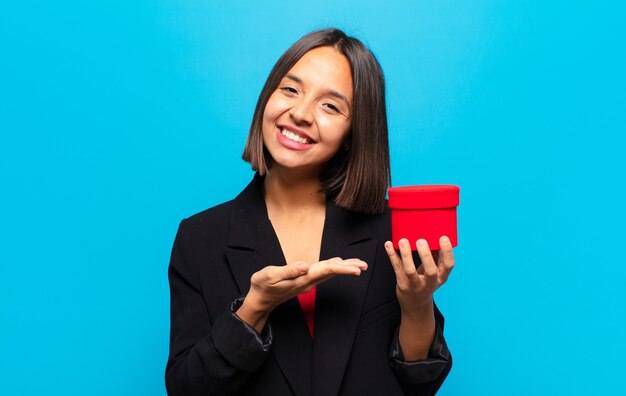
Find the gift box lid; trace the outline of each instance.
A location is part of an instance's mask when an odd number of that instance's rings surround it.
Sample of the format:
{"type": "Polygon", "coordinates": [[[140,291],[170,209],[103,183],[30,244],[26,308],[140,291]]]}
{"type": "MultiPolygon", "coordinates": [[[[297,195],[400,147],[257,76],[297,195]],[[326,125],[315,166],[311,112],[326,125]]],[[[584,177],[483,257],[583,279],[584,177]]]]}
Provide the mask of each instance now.
{"type": "Polygon", "coordinates": [[[389,207],[393,209],[426,209],[449,208],[455,207],[459,205],[459,195],[460,187],[455,185],[421,185],[417,186],[409,186],[393,187],[388,189],[389,201],[389,207]]]}

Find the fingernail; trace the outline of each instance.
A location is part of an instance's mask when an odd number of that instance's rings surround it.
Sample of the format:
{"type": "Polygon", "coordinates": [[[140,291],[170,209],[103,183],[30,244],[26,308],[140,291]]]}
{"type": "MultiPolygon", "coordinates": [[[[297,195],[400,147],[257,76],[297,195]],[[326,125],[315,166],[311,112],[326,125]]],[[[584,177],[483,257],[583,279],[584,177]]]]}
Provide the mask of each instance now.
{"type": "Polygon", "coordinates": [[[402,239],[399,241],[399,245],[403,247],[406,247],[408,243],[408,240],[404,239],[402,239]]]}
{"type": "Polygon", "coordinates": [[[427,247],[427,241],[424,239],[419,239],[418,242],[419,246],[423,247],[427,247]]]}
{"type": "Polygon", "coordinates": [[[391,249],[392,245],[391,242],[387,241],[388,242],[385,242],[384,246],[386,247],[384,248],[391,249]]]}
{"type": "Polygon", "coordinates": [[[303,272],[303,273],[308,271],[308,265],[305,263],[301,263],[298,265],[298,269],[302,272],[303,272]]]}

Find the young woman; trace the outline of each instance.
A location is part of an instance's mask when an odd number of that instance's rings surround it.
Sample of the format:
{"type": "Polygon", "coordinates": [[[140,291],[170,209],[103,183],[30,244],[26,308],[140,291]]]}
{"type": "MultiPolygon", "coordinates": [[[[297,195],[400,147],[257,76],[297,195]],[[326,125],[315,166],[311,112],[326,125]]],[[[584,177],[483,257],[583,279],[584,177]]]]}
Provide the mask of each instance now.
{"type": "Polygon", "coordinates": [[[390,245],[390,217],[385,198],[390,177],[384,81],[377,59],[361,42],[334,28],[311,33],[296,42],[276,63],[260,95],[243,156],[257,172],[251,183],[233,200],[182,220],[174,243],[169,271],[171,294],[171,341],[165,381],[170,395],[434,395],[449,372],[452,361],[443,336],[443,319],[433,302],[433,292],[445,282],[455,262],[449,240],[443,236],[436,260],[424,240],[415,241],[421,263],[413,263],[409,240],[401,240],[399,253],[390,245]]]}

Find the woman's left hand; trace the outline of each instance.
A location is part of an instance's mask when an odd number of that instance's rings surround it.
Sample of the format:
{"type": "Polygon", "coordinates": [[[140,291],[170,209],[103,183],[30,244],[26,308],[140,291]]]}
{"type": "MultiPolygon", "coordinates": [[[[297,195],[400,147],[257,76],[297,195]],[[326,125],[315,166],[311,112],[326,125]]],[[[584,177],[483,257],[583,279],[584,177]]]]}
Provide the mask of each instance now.
{"type": "Polygon", "coordinates": [[[397,296],[403,315],[418,311],[427,304],[432,305],[432,294],[447,281],[448,277],[454,266],[454,259],[452,246],[448,236],[441,236],[440,241],[440,250],[431,252],[426,240],[421,239],[416,242],[417,251],[422,264],[416,269],[412,256],[411,248],[407,239],[399,240],[400,255],[396,252],[391,242],[387,241],[385,247],[396,275],[397,284],[396,289],[397,296]]]}
{"type": "Polygon", "coordinates": [[[399,332],[399,342],[405,361],[414,361],[427,358],[430,346],[434,338],[436,327],[434,313],[433,293],[446,282],[454,264],[452,246],[448,237],[444,236],[440,238],[440,251],[431,252],[426,241],[422,238],[416,242],[417,250],[422,264],[416,269],[408,239],[399,240],[400,256],[396,252],[391,242],[386,242],[385,247],[395,272],[396,278],[396,292],[401,311],[401,318],[399,332]]]}

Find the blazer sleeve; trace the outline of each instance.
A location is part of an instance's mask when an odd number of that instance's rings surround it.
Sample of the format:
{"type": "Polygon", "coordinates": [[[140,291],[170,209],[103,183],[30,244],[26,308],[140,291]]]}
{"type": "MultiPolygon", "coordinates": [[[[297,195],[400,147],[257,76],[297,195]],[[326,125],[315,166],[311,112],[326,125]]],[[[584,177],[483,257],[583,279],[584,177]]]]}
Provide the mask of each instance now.
{"type": "Polygon", "coordinates": [[[212,321],[205,303],[197,273],[185,257],[190,253],[186,239],[185,219],[180,226],[174,242],[168,272],[170,288],[171,308],[170,352],[165,375],[166,387],[169,395],[226,395],[235,394],[243,387],[254,372],[261,366],[268,355],[272,341],[272,332],[268,323],[262,334],[238,318],[235,312],[243,300],[243,297],[236,300],[212,321]]]}
{"type": "Polygon", "coordinates": [[[389,355],[390,363],[395,374],[407,395],[434,395],[443,383],[451,368],[452,364],[452,358],[443,334],[444,317],[435,305],[435,316],[436,326],[435,335],[429,350],[428,357],[425,359],[413,361],[405,361],[401,349],[399,341],[399,327],[396,331],[390,348],[389,355]]]}

